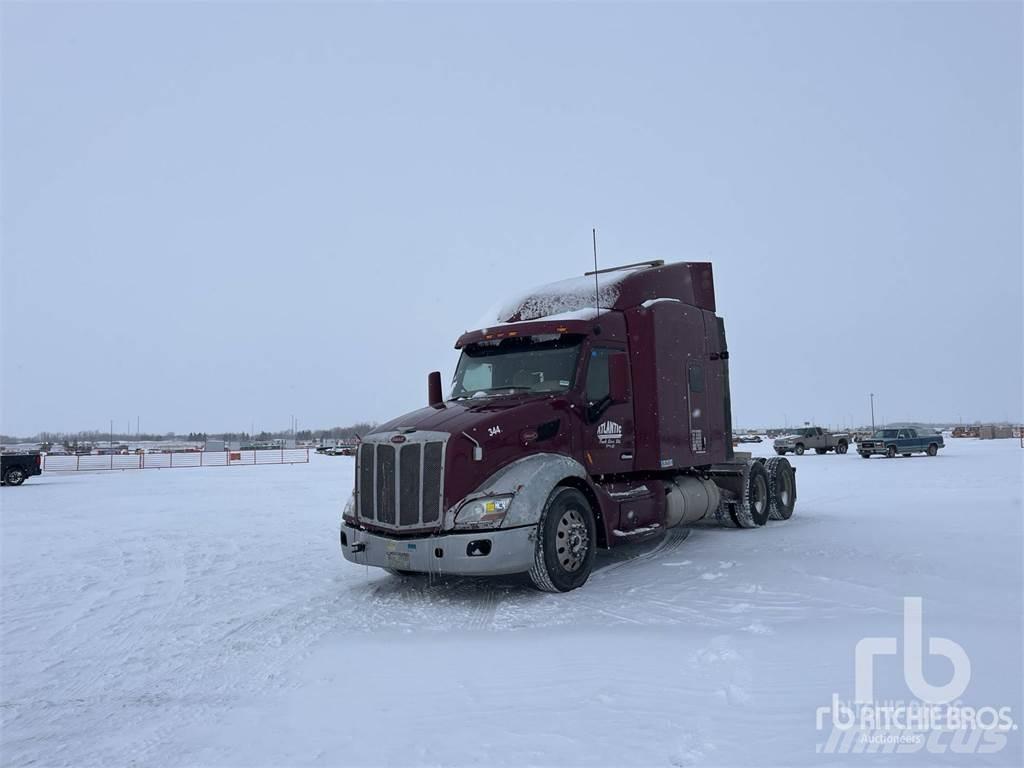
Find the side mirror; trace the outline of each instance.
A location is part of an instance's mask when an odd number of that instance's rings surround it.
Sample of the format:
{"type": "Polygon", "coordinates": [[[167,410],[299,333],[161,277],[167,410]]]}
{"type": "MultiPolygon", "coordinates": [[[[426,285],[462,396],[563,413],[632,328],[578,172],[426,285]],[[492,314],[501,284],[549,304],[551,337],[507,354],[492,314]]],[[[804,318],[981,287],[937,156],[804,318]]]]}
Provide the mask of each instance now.
{"type": "Polygon", "coordinates": [[[627,402],[629,398],[629,377],[626,354],[613,354],[608,358],[609,370],[609,400],[615,404],[627,402]]]}
{"type": "Polygon", "coordinates": [[[445,408],[442,391],[440,371],[435,371],[428,374],[428,406],[435,408],[445,408]]]}

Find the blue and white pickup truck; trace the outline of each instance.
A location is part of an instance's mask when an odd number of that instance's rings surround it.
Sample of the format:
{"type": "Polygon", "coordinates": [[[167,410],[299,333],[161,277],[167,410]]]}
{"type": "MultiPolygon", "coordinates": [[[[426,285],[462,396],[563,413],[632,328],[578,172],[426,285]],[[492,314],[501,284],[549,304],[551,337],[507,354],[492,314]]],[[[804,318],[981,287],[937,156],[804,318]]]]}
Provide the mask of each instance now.
{"type": "Polygon", "coordinates": [[[876,431],[871,437],[861,441],[857,445],[857,451],[864,458],[869,458],[873,455],[883,455],[892,459],[898,454],[902,456],[908,456],[914,453],[925,453],[930,456],[935,456],[940,448],[944,447],[944,442],[941,434],[913,428],[889,428],[876,431]]]}

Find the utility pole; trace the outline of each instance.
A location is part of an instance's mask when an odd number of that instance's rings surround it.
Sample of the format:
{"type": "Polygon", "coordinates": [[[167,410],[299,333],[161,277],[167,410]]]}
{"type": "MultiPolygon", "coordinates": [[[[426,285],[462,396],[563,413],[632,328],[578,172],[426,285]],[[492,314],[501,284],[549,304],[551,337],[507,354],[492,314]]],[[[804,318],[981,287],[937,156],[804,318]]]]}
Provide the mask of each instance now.
{"type": "Polygon", "coordinates": [[[874,393],[870,393],[871,411],[871,423],[872,433],[876,432],[875,431],[875,426],[874,403],[874,393]]]}

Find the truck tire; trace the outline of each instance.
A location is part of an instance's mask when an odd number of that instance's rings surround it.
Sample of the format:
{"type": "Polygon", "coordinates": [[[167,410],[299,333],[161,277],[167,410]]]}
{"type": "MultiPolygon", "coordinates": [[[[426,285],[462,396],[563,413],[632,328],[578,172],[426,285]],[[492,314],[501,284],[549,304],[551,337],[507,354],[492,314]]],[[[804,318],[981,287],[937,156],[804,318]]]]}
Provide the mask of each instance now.
{"type": "Polygon", "coordinates": [[[805,446],[801,443],[797,443],[794,449],[795,454],[799,456],[803,455],[805,451],[805,446]]]}
{"type": "Polygon", "coordinates": [[[826,448],[815,448],[815,452],[819,455],[823,455],[828,453],[828,449],[826,448]]]}
{"type": "Polygon", "coordinates": [[[837,454],[846,454],[848,451],[848,443],[841,440],[837,445],[835,449],[837,454]]]}
{"type": "Polygon", "coordinates": [[[764,465],[768,475],[770,504],[769,509],[769,518],[773,520],[787,520],[792,516],[796,499],[796,491],[795,474],[791,464],[784,458],[774,457],[769,459],[764,465]]]}
{"type": "Polygon", "coordinates": [[[861,457],[865,459],[867,459],[871,458],[871,453],[867,452],[859,452],[861,457]]]}
{"type": "Polygon", "coordinates": [[[891,445],[886,450],[886,458],[894,458],[896,455],[896,447],[891,445]]]}
{"type": "Polygon", "coordinates": [[[936,456],[938,451],[938,446],[934,443],[930,443],[926,451],[928,456],[932,457],[936,456]]]}
{"type": "Polygon", "coordinates": [[[535,588],[549,592],[566,592],[583,586],[591,573],[596,552],[596,527],[593,512],[587,499],[578,489],[558,486],[549,497],[538,524],[534,566],[528,573],[535,588]]]}
{"type": "Polygon", "coordinates": [[[759,461],[751,461],[746,465],[742,485],[742,498],[736,503],[732,505],[732,518],[737,527],[750,528],[764,526],[769,518],[770,508],[769,476],[764,464],[759,461]]]}
{"type": "Polygon", "coordinates": [[[19,467],[10,467],[4,476],[4,481],[7,486],[19,486],[24,482],[26,475],[23,469],[19,467]]]}
{"type": "Polygon", "coordinates": [[[776,452],[778,456],[785,456],[787,452],[786,450],[782,449],[775,449],[775,453],[776,452]]]}

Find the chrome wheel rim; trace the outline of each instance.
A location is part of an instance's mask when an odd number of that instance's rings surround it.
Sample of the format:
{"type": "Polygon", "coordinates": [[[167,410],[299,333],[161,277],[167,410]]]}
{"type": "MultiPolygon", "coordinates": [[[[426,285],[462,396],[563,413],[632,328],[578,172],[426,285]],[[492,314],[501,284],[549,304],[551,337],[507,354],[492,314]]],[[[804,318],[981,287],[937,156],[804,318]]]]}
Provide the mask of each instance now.
{"type": "Polygon", "coordinates": [[[13,484],[17,484],[23,479],[22,472],[16,469],[10,471],[8,476],[8,480],[13,484]]]}
{"type": "Polygon", "coordinates": [[[759,516],[763,515],[767,507],[767,485],[762,477],[756,477],[753,485],[752,492],[751,505],[755,514],[759,516]]]}
{"type": "Polygon", "coordinates": [[[555,540],[555,549],[557,558],[562,568],[568,572],[575,572],[581,567],[586,557],[589,547],[589,533],[583,516],[577,508],[569,508],[563,512],[556,527],[555,540]]]}
{"type": "Polygon", "coordinates": [[[791,493],[791,487],[792,481],[788,472],[781,473],[780,481],[779,501],[783,507],[788,507],[790,503],[791,493]]]}

